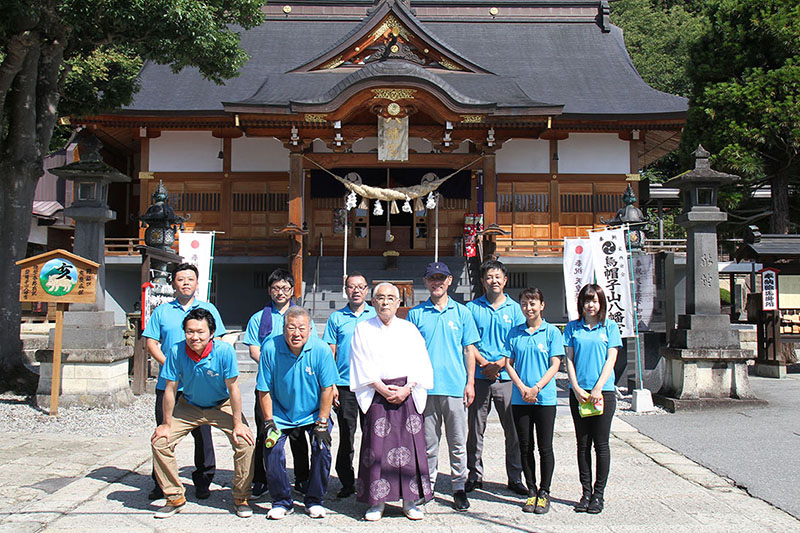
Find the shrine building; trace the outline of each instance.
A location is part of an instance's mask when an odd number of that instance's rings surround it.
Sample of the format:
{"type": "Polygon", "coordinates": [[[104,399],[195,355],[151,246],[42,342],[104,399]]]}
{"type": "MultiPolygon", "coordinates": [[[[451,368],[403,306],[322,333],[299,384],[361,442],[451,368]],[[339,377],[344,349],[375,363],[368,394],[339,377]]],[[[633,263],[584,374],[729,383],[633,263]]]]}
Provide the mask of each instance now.
{"type": "MultiPolygon", "coordinates": [[[[295,0],[264,3],[265,23],[241,34],[241,44],[250,57],[238,76],[218,86],[189,67],[175,74],[168,66],[146,63],[141,73],[141,89],[130,106],[111,114],[71,118],[72,125],[91,128],[104,144],[105,158],[135,178],[132,184],[120,185],[111,194],[118,221],[109,225],[110,237],[134,239],[140,231],[131,218],[145,212],[160,181],[166,186],[175,213],[192,215],[186,229],[217,232],[215,259],[215,298],[227,322],[242,323],[266,297],[265,276],[276,266],[289,266],[299,280],[296,296],[305,296],[320,266],[317,256],[341,263],[345,247],[355,269],[359,258],[378,257],[390,249],[403,258],[433,259],[436,252],[444,261],[464,265],[464,254],[475,251],[464,226],[480,213],[484,227],[495,227],[496,254],[519,271],[559,272],[563,237],[584,235],[622,207],[622,193],[630,182],[636,191],[639,170],[677,147],[687,112],[687,99],[653,90],[641,79],[625,49],[622,31],[611,24],[607,0],[359,0],[325,1],[295,0]],[[345,210],[349,182],[383,193],[446,178],[432,194],[395,202],[359,196],[345,210]],[[241,304],[246,288],[257,290],[241,304]]],[[[393,276],[415,278],[420,290],[422,272],[405,273],[393,276]]],[[[126,310],[135,293],[116,298],[126,310]]],[[[125,270],[122,258],[108,268],[125,270]]],[[[137,280],[133,255],[128,273],[137,280]]]]}

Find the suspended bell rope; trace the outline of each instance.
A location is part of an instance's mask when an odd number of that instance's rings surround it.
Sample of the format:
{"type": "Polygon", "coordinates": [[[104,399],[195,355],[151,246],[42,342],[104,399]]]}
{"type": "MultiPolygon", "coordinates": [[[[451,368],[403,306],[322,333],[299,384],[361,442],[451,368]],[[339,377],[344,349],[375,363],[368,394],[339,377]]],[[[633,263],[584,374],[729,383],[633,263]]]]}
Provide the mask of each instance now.
{"type": "MultiPolygon", "coordinates": [[[[376,187],[361,184],[361,185],[351,182],[325,168],[306,156],[302,156],[307,160],[342,183],[348,190],[354,192],[364,198],[380,200],[387,202],[398,200],[404,201],[421,197],[437,189],[446,181],[458,173],[467,168],[482,160],[484,156],[481,156],[448,175],[426,183],[409,187],[402,187],[393,189],[376,187]]],[[[383,208],[380,209],[382,215],[383,208]]]]}
{"type": "MultiPolygon", "coordinates": [[[[435,261],[438,261],[438,206],[439,202],[434,200],[432,192],[438,189],[443,183],[455,175],[482,160],[484,156],[479,157],[456,170],[447,176],[422,184],[410,187],[401,187],[396,189],[375,187],[354,183],[343,178],[304,155],[305,159],[343,184],[352,193],[347,197],[345,206],[348,211],[357,206],[354,194],[360,195],[363,199],[359,209],[367,209],[364,199],[376,199],[373,213],[376,217],[384,214],[380,200],[387,201],[387,228],[389,228],[389,213],[399,213],[395,200],[404,200],[403,212],[411,212],[410,200],[429,195],[425,205],[426,209],[435,209],[435,261]]],[[[345,235],[343,261],[343,276],[346,276],[347,254],[347,223],[345,218],[345,235]]],[[[418,199],[415,203],[415,211],[423,210],[418,199]]],[[[387,167],[387,181],[389,171],[387,167]]]]}

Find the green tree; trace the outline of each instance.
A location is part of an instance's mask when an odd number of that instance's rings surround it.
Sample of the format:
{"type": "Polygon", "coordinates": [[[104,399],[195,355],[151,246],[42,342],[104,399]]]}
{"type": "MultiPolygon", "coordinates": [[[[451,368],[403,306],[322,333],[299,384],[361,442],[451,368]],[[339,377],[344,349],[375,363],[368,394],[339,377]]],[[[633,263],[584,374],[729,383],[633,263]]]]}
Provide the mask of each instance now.
{"type": "Polygon", "coordinates": [[[235,75],[248,56],[240,47],[237,27],[250,28],[264,20],[260,0],[0,0],[0,132],[0,247],[3,251],[0,267],[0,377],[7,387],[18,387],[26,378],[19,336],[20,308],[18,301],[19,271],[14,262],[24,257],[36,182],[43,172],[43,157],[47,154],[59,114],[102,112],[130,103],[137,88],[136,77],[142,59],[170,65],[174,71],[193,66],[205,77],[219,83],[235,75]]]}
{"type": "Polygon", "coordinates": [[[705,21],[695,2],[688,0],[621,0],[611,5],[612,22],[623,29],[626,48],[638,72],[649,85],[659,90],[673,94],[689,97],[691,84],[689,73],[692,65],[690,53],[691,48],[703,33],[705,21]]]}
{"type": "Polygon", "coordinates": [[[794,0],[708,0],[704,9],[709,23],[706,31],[693,50],[694,68],[691,72],[692,87],[689,117],[681,148],[682,154],[689,154],[700,142],[715,155],[714,163],[722,169],[742,176],[740,197],[746,198],[748,189],[763,183],[770,183],[772,194],[770,232],[786,234],[792,226],[789,214],[793,195],[796,202],[796,188],[800,179],[800,42],[800,5],[794,0]]]}

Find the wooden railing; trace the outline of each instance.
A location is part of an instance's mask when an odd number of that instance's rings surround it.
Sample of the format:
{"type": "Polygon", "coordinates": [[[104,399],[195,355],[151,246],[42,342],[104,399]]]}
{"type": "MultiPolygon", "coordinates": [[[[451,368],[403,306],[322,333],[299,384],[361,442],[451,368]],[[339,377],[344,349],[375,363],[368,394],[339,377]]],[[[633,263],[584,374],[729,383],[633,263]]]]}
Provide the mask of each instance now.
{"type": "MultiPolygon", "coordinates": [[[[286,256],[288,252],[288,241],[286,237],[279,236],[259,239],[249,238],[230,238],[216,237],[214,255],[219,256],[286,256]]],[[[110,256],[138,256],[139,252],[135,247],[146,245],[142,239],[134,238],[105,238],[105,255],[110,256]]],[[[178,248],[178,240],[172,248],[177,252],[178,248]]]]}
{"type": "MultiPolygon", "coordinates": [[[[559,256],[563,254],[563,239],[514,238],[504,237],[498,237],[496,241],[498,254],[509,256],[559,256]]],[[[665,252],[686,253],[686,239],[645,239],[644,246],[644,252],[649,253],[665,252]]]]}

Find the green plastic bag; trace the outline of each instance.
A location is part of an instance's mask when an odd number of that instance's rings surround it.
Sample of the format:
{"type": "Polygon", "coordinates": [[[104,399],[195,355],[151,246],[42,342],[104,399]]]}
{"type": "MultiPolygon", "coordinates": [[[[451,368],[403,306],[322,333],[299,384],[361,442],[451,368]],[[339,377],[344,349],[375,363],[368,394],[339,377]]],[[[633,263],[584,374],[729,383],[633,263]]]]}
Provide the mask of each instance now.
{"type": "Polygon", "coordinates": [[[597,402],[592,402],[591,399],[587,399],[587,401],[579,404],[579,413],[582,418],[601,415],[603,414],[604,406],[604,402],[602,398],[597,402]]]}

